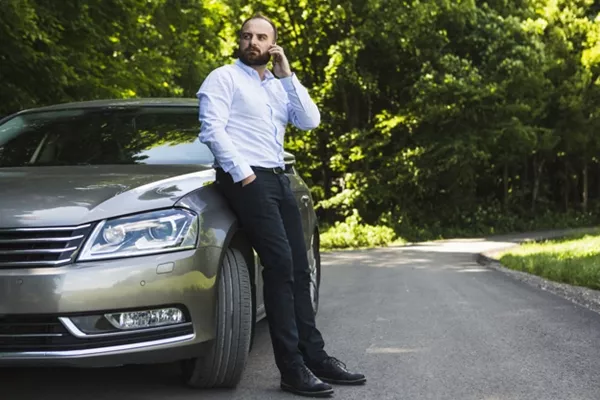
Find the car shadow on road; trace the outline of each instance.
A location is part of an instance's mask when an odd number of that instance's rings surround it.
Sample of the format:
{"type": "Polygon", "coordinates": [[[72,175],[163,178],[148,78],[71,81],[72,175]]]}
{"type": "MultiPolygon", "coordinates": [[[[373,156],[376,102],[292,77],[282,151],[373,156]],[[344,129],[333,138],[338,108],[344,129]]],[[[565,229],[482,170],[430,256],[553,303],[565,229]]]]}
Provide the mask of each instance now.
{"type": "MultiPolygon", "coordinates": [[[[147,365],[133,365],[105,368],[93,368],[47,367],[42,368],[20,367],[0,368],[0,400],[52,400],[81,399],[92,400],[109,399],[113,400],[162,399],[196,399],[200,398],[217,399],[230,399],[239,396],[238,391],[246,390],[243,382],[237,389],[198,390],[187,387],[181,381],[178,363],[147,365]]],[[[271,361],[271,346],[266,321],[260,321],[257,326],[254,346],[250,354],[247,371],[261,369],[260,364],[265,364],[265,356],[271,361]]],[[[257,393],[256,399],[263,398],[265,394],[277,390],[277,377],[271,369],[262,388],[262,393],[257,393]]]]}
{"type": "Polygon", "coordinates": [[[427,269],[440,271],[447,269],[469,269],[473,267],[482,246],[479,242],[467,242],[454,241],[445,243],[421,243],[413,245],[360,250],[329,252],[321,259],[323,267],[332,266],[384,268],[398,268],[427,269]]]}

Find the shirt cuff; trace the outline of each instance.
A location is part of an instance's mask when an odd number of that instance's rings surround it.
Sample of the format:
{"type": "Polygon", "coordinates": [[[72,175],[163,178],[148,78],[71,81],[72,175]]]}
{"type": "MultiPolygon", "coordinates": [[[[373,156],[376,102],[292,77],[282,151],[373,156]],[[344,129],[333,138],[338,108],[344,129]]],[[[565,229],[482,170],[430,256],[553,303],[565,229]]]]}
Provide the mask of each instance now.
{"type": "Polygon", "coordinates": [[[286,91],[294,91],[295,89],[294,85],[299,82],[294,72],[292,75],[288,77],[282,78],[280,80],[283,86],[286,91]]]}
{"type": "Polygon", "coordinates": [[[248,177],[255,173],[254,172],[250,166],[245,163],[237,166],[228,171],[228,172],[231,176],[234,182],[239,182],[248,177]]]}

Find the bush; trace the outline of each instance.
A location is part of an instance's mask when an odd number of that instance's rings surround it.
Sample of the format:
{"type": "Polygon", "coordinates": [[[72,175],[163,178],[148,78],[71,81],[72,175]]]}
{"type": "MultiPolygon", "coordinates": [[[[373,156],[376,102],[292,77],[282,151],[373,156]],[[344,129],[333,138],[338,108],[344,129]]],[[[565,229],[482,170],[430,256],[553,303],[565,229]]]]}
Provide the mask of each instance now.
{"type": "Polygon", "coordinates": [[[376,226],[364,224],[356,209],[354,209],[352,215],[348,216],[344,222],[336,222],[334,226],[330,228],[321,235],[321,248],[326,249],[356,248],[365,247],[386,246],[395,240],[396,236],[392,228],[384,226],[376,226]]]}
{"type": "Polygon", "coordinates": [[[576,228],[594,226],[600,224],[599,212],[595,211],[584,212],[573,210],[566,212],[550,211],[548,210],[534,214],[529,211],[504,211],[500,205],[492,204],[488,206],[479,206],[470,210],[458,210],[453,214],[430,214],[426,215],[414,213],[405,215],[391,217],[393,227],[398,235],[411,242],[452,238],[475,237],[532,231],[576,228]]]}

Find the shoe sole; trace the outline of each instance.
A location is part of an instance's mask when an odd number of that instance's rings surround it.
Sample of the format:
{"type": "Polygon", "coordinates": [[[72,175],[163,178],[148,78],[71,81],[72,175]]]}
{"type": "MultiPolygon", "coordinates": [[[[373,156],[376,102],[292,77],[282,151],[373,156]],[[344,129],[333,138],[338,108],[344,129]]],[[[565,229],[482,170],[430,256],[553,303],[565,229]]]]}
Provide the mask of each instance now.
{"type": "Polygon", "coordinates": [[[334,390],[332,389],[323,391],[315,392],[310,392],[298,390],[287,384],[283,383],[280,385],[282,390],[295,394],[307,397],[327,397],[331,396],[334,392],[334,390]]]}
{"type": "Polygon", "coordinates": [[[351,381],[345,380],[337,380],[320,377],[318,377],[320,380],[326,383],[332,384],[347,385],[361,385],[366,383],[367,379],[363,378],[351,381]]]}

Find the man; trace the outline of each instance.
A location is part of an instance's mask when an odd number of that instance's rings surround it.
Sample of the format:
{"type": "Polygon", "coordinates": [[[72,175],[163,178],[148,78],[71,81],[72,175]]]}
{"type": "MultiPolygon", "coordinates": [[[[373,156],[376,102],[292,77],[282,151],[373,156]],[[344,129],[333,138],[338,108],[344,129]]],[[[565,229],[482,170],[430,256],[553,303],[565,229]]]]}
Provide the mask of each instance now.
{"type": "Polygon", "coordinates": [[[364,375],[349,373],[341,362],[325,353],[323,337],[316,327],[309,291],[310,278],[306,247],[304,242],[300,214],[287,177],[284,173],[283,147],[285,128],[288,122],[303,130],[315,129],[320,123],[319,110],[293,72],[282,48],[276,44],[277,32],[275,25],[260,13],[242,23],[239,40],[239,57],[234,64],[223,66],[211,72],[197,93],[199,99],[201,128],[199,137],[213,152],[217,166],[217,183],[245,230],[264,267],[264,299],[276,364],[281,374],[281,389],[301,395],[324,396],[334,393],[329,383],[360,384],[366,382],[364,375]],[[273,73],[267,69],[267,65],[273,58],[273,73]]]}

